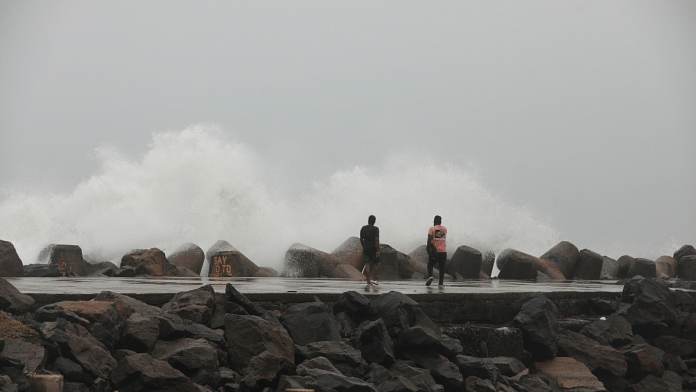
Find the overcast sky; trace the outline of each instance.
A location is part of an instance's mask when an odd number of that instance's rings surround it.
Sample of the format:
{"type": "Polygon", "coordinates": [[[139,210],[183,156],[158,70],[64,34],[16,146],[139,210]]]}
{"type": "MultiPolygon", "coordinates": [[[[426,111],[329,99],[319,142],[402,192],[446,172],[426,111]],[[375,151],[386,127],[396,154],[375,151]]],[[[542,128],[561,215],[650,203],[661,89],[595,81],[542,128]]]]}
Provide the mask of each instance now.
{"type": "Polygon", "coordinates": [[[617,245],[639,250],[696,242],[696,1],[578,1],[487,2],[363,1],[238,2],[160,1],[0,1],[0,186],[4,189],[42,185],[58,192],[69,192],[96,172],[95,148],[106,143],[135,158],[147,152],[154,132],[179,131],[200,123],[217,127],[230,140],[247,145],[275,168],[269,178],[290,194],[354,166],[381,167],[390,152],[410,151],[456,167],[475,167],[482,183],[513,205],[525,206],[558,231],[561,238],[604,254],[617,245]]]}

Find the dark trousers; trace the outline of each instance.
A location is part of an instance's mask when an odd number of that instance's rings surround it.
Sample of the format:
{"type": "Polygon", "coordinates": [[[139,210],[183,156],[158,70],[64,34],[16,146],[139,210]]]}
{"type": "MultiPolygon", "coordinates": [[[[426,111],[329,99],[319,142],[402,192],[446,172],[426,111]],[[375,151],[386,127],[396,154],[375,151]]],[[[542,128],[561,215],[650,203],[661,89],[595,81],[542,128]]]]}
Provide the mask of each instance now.
{"type": "Polygon", "coordinates": [[[427,267],[428,276],[431,277],[433,276],[433,267],[435,263],[438,263],[439,277],[439,285],[444,285],[445,265],[447,257],[447,252],[439,252],[432,255],[430,255],[427,267]]]}

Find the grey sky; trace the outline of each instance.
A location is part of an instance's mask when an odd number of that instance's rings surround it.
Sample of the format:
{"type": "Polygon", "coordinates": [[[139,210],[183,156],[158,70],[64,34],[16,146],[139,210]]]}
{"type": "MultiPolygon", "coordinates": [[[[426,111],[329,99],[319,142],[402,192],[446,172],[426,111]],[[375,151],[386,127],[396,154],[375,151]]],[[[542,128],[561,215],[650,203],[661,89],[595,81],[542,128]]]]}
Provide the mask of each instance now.
{"type": "Polygon", "coordinates": [[[676,246],[696,242],[696,1],[576,1],[490,2],[316,2],[40,1],[0,1],[0,185],[41,184],[65,193],[95,172],[94,149],[105,142],[135,157],[146,152],[153,132],[183,129],[193,124],[216,124],[229,138],[249,145],[275,169],[270,177],[291,193],[355,165],[380,166],[390,151],[410,150],[455,165],[475,164],[484,184],[514,204],[528,206],[558,229],[562,238],[604,254],[617,245],[642,252],[674,241],[676,246]]]}

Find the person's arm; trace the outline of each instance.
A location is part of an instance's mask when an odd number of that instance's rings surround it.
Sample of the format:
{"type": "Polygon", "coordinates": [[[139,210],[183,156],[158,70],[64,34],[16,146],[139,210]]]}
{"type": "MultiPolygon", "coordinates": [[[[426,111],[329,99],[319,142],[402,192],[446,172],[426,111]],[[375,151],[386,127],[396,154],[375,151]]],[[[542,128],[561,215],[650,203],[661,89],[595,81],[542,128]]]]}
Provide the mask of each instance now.
{"type": "Polygon", "coordinates": [[[432,245],[433,236],[429,234],[427,239],[426,248],[426,249],[430,249],[430,248],[432,245]]]}
{"type": "Polygon", "coordinates": [[[380,243],[379,242],[379,237],[375,237],[375,242],[377,251],[376,252],[376,256],[379,256],[380,243]]]}

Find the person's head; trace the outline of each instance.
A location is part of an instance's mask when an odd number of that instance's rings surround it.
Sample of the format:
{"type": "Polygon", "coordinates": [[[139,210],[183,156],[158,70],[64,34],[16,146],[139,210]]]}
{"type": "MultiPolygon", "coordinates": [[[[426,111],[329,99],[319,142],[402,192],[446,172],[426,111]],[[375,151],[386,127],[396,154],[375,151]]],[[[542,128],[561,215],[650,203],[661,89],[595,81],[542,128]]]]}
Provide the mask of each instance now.
{"type": "Polygon", "coordinates": [[[368,219],[368,224],[370,225],[374,225],[376,221],[376,219],[374,215],[370,215],[368,219]]]}
{"type": "Polygon", "coordinates": [[[434,218],[434,225],[440,225],[442,220],[440,216],[438,215],[437,214],[434,218]]]}

